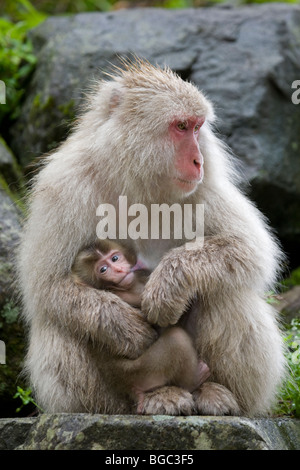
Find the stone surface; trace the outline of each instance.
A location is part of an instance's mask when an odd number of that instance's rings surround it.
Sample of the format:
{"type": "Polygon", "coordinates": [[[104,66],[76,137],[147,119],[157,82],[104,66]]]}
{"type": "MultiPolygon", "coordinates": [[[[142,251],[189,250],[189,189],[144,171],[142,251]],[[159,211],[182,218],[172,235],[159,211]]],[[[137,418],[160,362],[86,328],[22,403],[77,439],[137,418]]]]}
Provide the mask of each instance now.
{"type": "Polygon", "coordinates": [[[0,420],[0,451],[7,450],[12,450],[16,448],[23,443],[27,435],[37,420],[34,418],[4,418],[0,420]]]}
{"type": "Polygon", "coordinates": [[[66,414],[50,415],[44,414],[37,418],[7,419],[0,419],[0,449],[47,450],[185,450],[277,450],[300,449],[300,421],[285,418],[269,419],[252,419],[232,417],[213,417],[199,416],[181,417],[159,416],[120,416],[77,414],[66,414]]]}
{"type": "MultiPolygon", "coordinates": [[[[269,218],[283,240],[292,243],[300,243],[300,217],[299,213],[300,195],[300,105],[292,104],[292,82],[300,78],[300,7],[295,5],[270,4],[233,8],[208,8],[180,10],[133,9],[107,13],[89,13],[51,18],[32,32],[31,36],[38,59],[37,69],[28,88],[20,117],[12,130],[12,141],[13,149],[23,164],[56,146],[58,142],[66,136],[68,125],[93,79],[103,76],[102,72],[109,67],[109,63],[118,64],[117,55],[128,56],[134,53],[160,65],[166,64],[175,70],[185,79],[193,80],[214,102],[219,121],[217,125],[219,131],[244,164],[244,176],[252,182],[251,195],[269,218]]],[[[294,256],[300,259],[299,250],[295,249],[294,256]]]]}
{"type": "Polygon", "coordinates": [[[9,185],[10,189],[14,189],[18,188],[23,184],[22,173],[17,162],[15,157],[4,141],[0,135],[0,180],[5,181],[6,184],[9,185]]]}
{"type": "Polygon", "coordinates": [[[20,377],[25,350],[23,328],[18,317],[19,311],[13,300],[16,294],[14,260],[15,252],[20,235],[21,229],[19,219],[20,215],[20,211],[15,203],[1,186],[1,179],[0,182],[0,340],[5,342],[6,348],[6,364],[0,364],[0,416],[13,416],[16,408],[21,405],[16,403],[12,398],[16,391],[16,385],[23,385],[23,378],[20,377]]]}
{"type": "Polygon", "coordinates": [[[294,318],[299,317],[300,319],[300,285],[297,285],[280,295],[278,299],[278,303],[274,304],[277,311],[283,314],[284,321],[289,322],[294,318]]]}
{"type": "Polygon", "coordinates": [[[20,215],[20,211],[15,203],[1,186],[1,180],[0,183],[0,307],[6,299],[10,297],[13,291],[12,286],[15,278],[14,271],[14,255],[16,246],[19,240],[20,232],[20,223],[19,219],[20,215]]]}

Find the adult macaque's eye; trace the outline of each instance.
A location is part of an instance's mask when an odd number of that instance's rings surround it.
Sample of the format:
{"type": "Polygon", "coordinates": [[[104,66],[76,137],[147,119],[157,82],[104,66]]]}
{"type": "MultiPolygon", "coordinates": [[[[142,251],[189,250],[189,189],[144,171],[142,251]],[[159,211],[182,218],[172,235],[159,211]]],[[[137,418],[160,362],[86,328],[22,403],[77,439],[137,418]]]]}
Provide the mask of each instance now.
{"type": "Polygon", "coordinates": [[[187,129],[187,125],[186,122],[179,122],[177,125],[178,129],[181,130],[185,130],[187,129]]]}
{"type": "Polygon", "coordinates": [[[99,271],[102,275],[103,274],[107,272],[107,266],[102,266],[99,271]]]}

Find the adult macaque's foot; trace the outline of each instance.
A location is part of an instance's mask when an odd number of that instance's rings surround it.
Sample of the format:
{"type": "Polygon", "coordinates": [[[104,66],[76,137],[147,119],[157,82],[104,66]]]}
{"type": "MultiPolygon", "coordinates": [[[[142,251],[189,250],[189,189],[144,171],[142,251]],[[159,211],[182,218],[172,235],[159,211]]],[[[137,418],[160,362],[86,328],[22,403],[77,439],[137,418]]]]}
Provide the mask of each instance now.
{"type": "Polygon", "coordinates": [[[219,384],[211,382],[205,382],[199,389],[193,392],[194,404],[196,410],[196,414],[205,415],[239,415],[241,414],[239,406],[233,394],[225,387],[219,384]]]}
{"type": "Polygon", "coordinates": [[[141,402],[139,402],[138,411],[139,414],[154,415],[192,415],[193,413],[194,403],[192,395],[187,391],[174,386],[166,386],[154,391],[145,393],[141,402]]]}

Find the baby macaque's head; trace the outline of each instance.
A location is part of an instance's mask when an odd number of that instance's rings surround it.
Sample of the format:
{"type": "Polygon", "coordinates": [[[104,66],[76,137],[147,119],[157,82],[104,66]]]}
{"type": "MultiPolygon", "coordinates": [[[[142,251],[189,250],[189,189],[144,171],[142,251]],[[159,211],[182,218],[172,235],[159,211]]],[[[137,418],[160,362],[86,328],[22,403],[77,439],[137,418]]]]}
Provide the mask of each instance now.
{"type": "Polygon", "coordinates": [[[137,262],[136,254],[126,246],[122,246],[110,240],[97,240],[96,242],[79,252],[72,267],[72,272],[77,281],[85,283],[99,289],[122,290],[130,289],[135,280],[135,266],[137,262]]]}
{"type": "Polygon", "coordinates": [[[134,279],[134,273],[131,268],[133,267],[122,252],[116,248],[112,249],[106,254],[98,252],[99,254],[99,260],[95,264],[94,271],[95,269],[95,274],[98,280],[102,285],[106,285],[108,288],[113,287],[122,289],[126,289],[130,287],[134,279]]]}

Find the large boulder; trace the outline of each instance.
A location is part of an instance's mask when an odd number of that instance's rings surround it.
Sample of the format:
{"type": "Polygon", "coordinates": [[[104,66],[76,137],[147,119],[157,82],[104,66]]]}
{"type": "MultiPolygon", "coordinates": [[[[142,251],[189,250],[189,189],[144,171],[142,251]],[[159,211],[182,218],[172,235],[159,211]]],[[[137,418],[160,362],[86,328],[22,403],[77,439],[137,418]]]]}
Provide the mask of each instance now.
{"type": "Polygon", "coordinates": [[[25,350],[24,337],[24,331],[19,318],[19,309],[16,303],[17,292],[16,291],[15,257],[21,229],[20,224],[20,218],[21,212],[16,202],[9,195],[2,185],[0,180],[0,340],[5,344],[5,350],[1,342],[2,359],[0,365],[0,416],[13,416],[18,405],[12,398],[16,391],[16,385],[24,386],[24,378],[20,377],[25,350]]]}
{"type": "MultiPolygon", "coordinates": [[[[50,150],[61,140],[66,137],[68,126],[82,101],[83,93],[88,90],[94,78],[103,77],[103,72],[118,62],[118,55],[129,56],[134,53],[160,65],[167,64],[183,77],[196,83],[214,103],[219,120],[217,128],[244,164],[244,177],[252,182],[250,194],[270,219],[284,242],[295,243],[297,248],[300,241],[300,215],[299,211],[300,195],[300,105],[293,104],[291,97],[293,92],[292,83],[300,77],[300,6],[269,4],[237,8],[208,8],[183,10],[135,9],[106,13],[89,13],[60,17],[51,17],[39,27],[32,31],[31,36],[38,59],[37,68],[27,91],[20,118],[12,128],[12,146],[22,164],[27,164],[32,158],[50,150]]],[[[300,264],[299,249],[294,252],[295,264],[300,264]]]]}
{"type": "Polygon", "coordinates": [[[17,205],[7,193],[0,181],[0,307],[4,304],[6,300],[10,299],[13,293],[14,289],[15,274],[14,269],[14,259],[16,247],[18,243],[20,234],[20,211],[17,205]]]}

